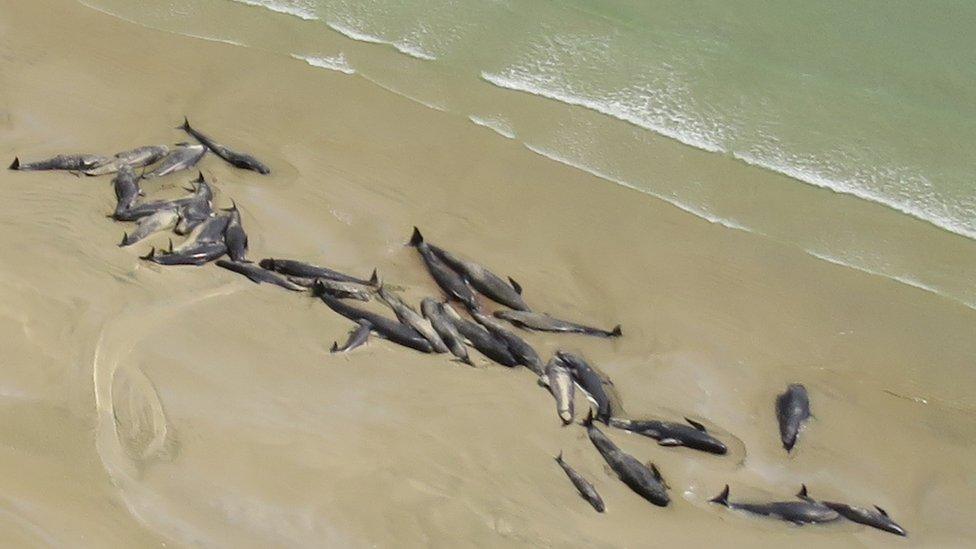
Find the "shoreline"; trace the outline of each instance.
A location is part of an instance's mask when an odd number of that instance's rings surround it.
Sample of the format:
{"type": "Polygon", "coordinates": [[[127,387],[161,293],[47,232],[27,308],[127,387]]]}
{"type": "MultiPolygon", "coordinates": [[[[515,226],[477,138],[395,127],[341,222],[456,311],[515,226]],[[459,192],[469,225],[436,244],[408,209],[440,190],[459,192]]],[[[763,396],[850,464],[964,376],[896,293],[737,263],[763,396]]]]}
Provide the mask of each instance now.
{"type": "MultiPolygon", "coordinates": [[[[830,185],[795,178],[781,170],[769,169],[742,159],[742,154],[712,153],[622,119],[605,116],[587,107],[569,105],[528,91],[500,88],[481,79],[444,79],[443,69],[384,47],[340,34],[320,19],[296,19],[289,14],[268,12],[268,8],[230,2],[209,14],[228,23],[207,31],[239,38],[238,45],[292,57],[317,52],[325,57],[341,57],[343,70],[352,70],[371,83],[435,110],[446,111],[463,118],[478,112],[497,112],[519,134],[518,139],[532,150],[549,150],[567,163],[604,179],[671,203],[696,216],[737,228],[746,227],[759,236],[797,247],[818,258],[826,256],[856,269],[920,287],[974,309],[976,300],[972,277],[965,274],[976,270],[976,241],[942,227],[932,219],[871,199],[855,188],[849,194],[830,185]],[[578,137],[584,141],[614,143],[631,152],[622,155],[598,146],[596,155],[570,155],[562,146],[578,137]],[[283,44],[270,37],[297,31],[298,50],[291,41],[283,44]],[[265,32],[238,30],[268,25],[265,32]]],[[[207,18],[202,14],[198,18],[184,17],[177,22],[132,22],[138,26],[191,37],[207,18]]]]}
{"type": "MultiPolygon", "coordinates": [[[[333,542],[351,545],[639,545],[652,529],[657,540],[748,546],[774,544],[871,546],[889,541],[882,533],[845,527],[797,530],[731,516],[703,503],[729,481],[736,495],[793,493],[801,480],[823,495],[876,503],[892,511],[918,544],[950,543],[976,534],[963,516],[969,505],[958,471],[972,471],[976,375],[971,369],[976,312],[898,283],[827,264],[787,245],[711,224],[630,189],[602,184],[595,176],[540,158],[517,141],[501,138],[462,117],[422,107],[364,81],[274,54],[147,30],[63,0],[44,0],[30,5],[7,2],[0,71],[4,78],[1,151],[23,157],[73,151],[111,152],[139,144],[180,140],[173,128],[185,114],[204,130],[269,162],[273,176],[253,178],[209,157],[200,167],[216,182],[219,206],[233,198],[240,205],[255,257],[295,257],[362,276],[375,267],[412,301],[438,292],[412,250],[403,246],[414,224],[432,241],[519,280],[534,308],[601,326],[622,323],[625,336],[616,342],[538,333],[526,336],[546,359],[557,348],[579,351],[611,374],[631,414],[688,414],[743,443],[733,460],[711,459],[613,433],[614,440],[634,455],[657,462],[674,487],[672,509],[649,509],[602,471],[601,462],[576,427],[559,428],[551,400],[523,370],[469,369],[377,341],[346,357],[330,357],[326,348],[351,326],[319,304],[254,284],[216,268],[154,269],[137,260],[144,250],[115,247],[123,227],[105,219],[112,190],[102,183],[61,174],[0,173],[4,224],[0,245],[10,259],[0,272],[4,285],[0,324],[12,347],[4,394],[22,396],[4,411],[15,454],[48,460],[42,471],[71,478],[96,500],[68,510],[89,522],[61,539],[97,545],[117,541],[255,545],[333,542]],[[139,404],[130,410],[161,409],[163,419],[117,423],[138,442],[164,424],[171,440],[149,459],[99,453],[86,426],[98,433],[93,368],[98,356],[116,357],[124,377],[108,383],[139,404]],[[811,389],[816,422],[804,435],[800,453],[787,458],[778,447],[771,399],[789,381],[803,381],[811,389]],[[561,447],[572,464],[597,483],[611,512],[596,517],[550,463],[561,447]],[[49,12],[60,14],[35,31],[27,23],[49,12]],[[890,396],[885,391],[927,399],[925,405],[890,396]]],[[[60,515],[34,482],[24,481],[16,496],[35,506],[32,522],[50,534],[60,515]]],[[[182,174],[146,187],[149,194],[182,183],[182,174]]],[[[7,457],[1,465],[13,476],[23,458],[7,457]]]]}

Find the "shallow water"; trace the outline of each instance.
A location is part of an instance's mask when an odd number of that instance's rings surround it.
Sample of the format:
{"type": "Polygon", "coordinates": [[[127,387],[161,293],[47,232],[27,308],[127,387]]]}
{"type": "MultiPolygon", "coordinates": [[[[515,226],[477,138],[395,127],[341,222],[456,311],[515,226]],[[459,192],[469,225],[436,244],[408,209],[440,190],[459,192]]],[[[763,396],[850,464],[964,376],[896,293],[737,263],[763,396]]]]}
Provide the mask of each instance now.
{"type": "Polygon", "coordinates": [[[976,75],[967,53],[976,45],[968,30],[976,19],[975,9],[954,3],[921,10],[909,3],[831,3],[818,5],[708,2],[690,5],[592,0],[560,3],[312,0],[178,1],[150,11],[128,0],[83,0],[87,4],[144,25],[320,61],[315,67],[359,74],[374,83],[432,108],[498,122],[535,151],[668,201],[703,218],[787,242],[818,257],[916,286],[976,308],[971,240],[976,234],[976,197],[970,180],[975,166],[963,146],[976,138],[970,124],[976,75]],[[681,166],[661,170],[662,155],[681,166]],[[842,218],[839,224],[823,224],[824,215],[842,218]],[[681,150],[687,145],[712,154],[702,155],[681,150]],[[940,251],[937,257],[919,253],[920,249],[940,251]]]}
{"type": "MultiPolygon", "coordinates": [[[[546,358],[559,347],[582,353],[612,376],[630,414],[700,419],[731,446],[729,457],[706,455],[613,431],[609,436],[642,461],[654,460],[671,485],[672,507],[653,509],[610,475],[578,425],[561,428],[551,399],[526,370],[466,367],[376,341],[345,357],[326,352],[352,325],[312,299],[261,286],[216,267],[164,269],[137,260],[154,241],[125,250],[116,246],[123,227],[104,218],[113,205],[108,181],[65,174],[0,172],[1,326],[6,344],[2,386],[5,441],[1,535],[12,544],[92,546],[134,545],[625,546],[653,543],[818,546],[960,546],[976,533],[969,519],[974,471],[976,311],[935,293],[817,259],[789,240],[755,229],[753,217],[727,218],[701,204],[674,209],[668,190],[659,199],[600,178],[622,176],[600,166],[581,170],[542,157],[529,148],[576,162],[552,141],[529,140],[561,125],[562,105],[514,99],[512,116],[487,108],[457,113],[449,100],[406,89],[432,104],[443,99],[448,112],[434,111],[358,77],[317,68],[271,48],[245,48],[148,30],[67,1],[34,3],[7,2],[0,22],[3,152],[34,157],[64,151],[114,152],[136,144],[181,140],[174,127],[184,116],[229,143],[238,143],[273,166],[271,178],[238,172],[209,156],[200,167],[215,181],[220,206],[236,200],[251,238],[252,257],[299,257],[362,276],[375,267],[413,302],[438,292],[412,249],[403,246],[415,224],[433,241],[520,280],[534,308],[601,326],[622,323],[625,336],[614,341],[543,333],[526,336],[546,358]],[[908,540],[849,524],[798,528],[743,516],[706,503],[728,482],[734,499],[788,498],[805,482],[816,496],[884,507],[909,531],[908,540]],[[772,401],[791,381],[807,384],[815,417],[790,457],[779,446],[772,401]],[[552,458],[559,452],[600,490],[609,511],[600,516],[578,497],[552,458]],[[46,26],[28,24],[51,12],[46,26]],[[497,131],[471,123],[470,114],[497,131]]],[[[928,265],[946,281],[959,281],[970,241],[860,200],[732,173],[728,159],[651,136],[656,169],[665,181],[706,179],[751,189],[751,200],[798,205],[813,222],[782,209],[769,210],[765,223],[804,234],[809,222],[824,233],[852,237],[865,224],[886,229],[879,241],[913,253],[903,263],[928,265]]],[[[553,135],[593,137],[585,154],[626,147],[632,127],[600,127],[585,109],[553,135]]],[[[333,59],[341,52],[357,73],[378,79],[360,60],[425,64],[386,45],[345,43],[341,50],[299,52],[333,59]]],[[[230,5],[266,24],[230,26],[275,36],[294,18],[267,20],[258,7],[230,5]]],[[[189,174],[154,182],[148,192],[176,192],[189,174]]]]}

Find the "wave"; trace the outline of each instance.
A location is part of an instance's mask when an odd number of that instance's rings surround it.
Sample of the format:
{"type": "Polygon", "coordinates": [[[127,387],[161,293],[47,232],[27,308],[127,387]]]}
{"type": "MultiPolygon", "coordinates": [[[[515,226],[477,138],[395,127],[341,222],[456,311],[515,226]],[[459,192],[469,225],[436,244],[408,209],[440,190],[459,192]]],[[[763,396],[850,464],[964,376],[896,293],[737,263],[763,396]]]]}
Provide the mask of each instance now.
{"type": "Polygon", "coordinates": [[[948,295],[940,291],[939,289],[907,276],[888,274],[851,263],[843,259],[821,252],[808,249],[802,250],[809,255],[821,260],[840,266],[856,270],[868,274],[885,278],[931,293],[960,304],[976,311],[976,302],[968,302],[948,295]]]}
{"type": "MultiPolygon", "coordinates": [[[[587,173],[604,180],[632,189],[659,199],[685,212],[712,223],[731,229],[738,230],[766,237],[766,234],[742,224],[735,220],[721,217],[711,212],[704,206],[682,202],[670,197],[644,189],[633,184],[547,150],[525,143],[527,149],[541,156],[587,173]]],[[[872,275],[882,277],[927,292],[960,304],[968,308],[976,310],[976,302],[971,302],[946,294],[936,287],[927,284],[909,276],[886,273],[853,263],[826,253],[808,249],[802,249],[803,252],[817,259],[872,275]]]]}
{"type": "Polygon", "coordinates": [[[484,118],[469,114],[468,119],[475,124],[489,129],[502,136],[509,139],[515,139],[516,135],[510,124],[505,120],[497,118],[484,118]]]}
{"type": "MultiPolygon", "coordinates": [[[[763,232],[753,229],[734,220],[721,217],[712,213],[704,206],[685,203],[661,194],[652,192],[573,160],[568,159],[556,153],[525,143],[525,147],[538,155],[590,174],[601,179],[632,189],[659,199],[685,212],[707,221],[730,229],[739,230],[762,236],[767,236],[763,232]]],[[[909,276],[890,274],[852,263],[826,253],[802,248],[803,252],[817,259],[872,275],[882,277],[927,292],[960,304],[968,308],[976,310],[976,302],[969,302],[942,292],[939,288],[927,284],[909,276]]]]}
{"type": "Polygon", "coordinates": [[[299,1],[285,2],[273,0],[231,0],[246,5],[261,7],[275,12],[294,16],[306,20],[317,20],[318,18],[313,7],[304,2],[299,1]]]}
{"type": "Polygon", "coordinates": [[[761,234],[734,220],[723,218],[712,213],[702,206],[689,204],[681,202],[672,197],[653,192],[595,169],[573,160],[568,159],[556,153],[525,143],[524,146],[531,151],[539,155],[568,166],[588,173],[599,178],[654,197],[667,203],[685,212],[707,221],[730,229],[743,231],[757,234],[761,234]]]}
{"type": "Polygon", "coordinates": [[[972,239],[976,239],[976,230],[949,215],[941,215],[908,199],[900,199],[859,186],[855,183],[825,176],[812,169],[804,169],[788,162],[778,161],[743,152],[730,152],[702,133],[663,125],[637,113],[634,109],[619,101],[594,99],[577,95],[545,85],[540,79],[525,75],[513,76],[486,72],[482,72],[480,78],[498,87],[542,97],[570,105],[583,107],[632,124],[696,148],[715,153],[728,154],[744,163],[785,175],[798,181],[879,204],[933,225],[941,229],[972,239]]]}
{"type": "Polygon", "coordinates": [[[436,111],[444,112],[448,111],[447,107],[441,104],[432,103],[410,95],[380,82],[364,74],[363,73],[362,77],[373,84],[389,92],[436,111]]]}
{"type": "MultiPolygon", "coordinates": [[[[976,239],[976,230],[971,229],[948,217],[940,216],[929,210],[922,208],[908,200],[899,200],[849,182],[827,177],[811,169],[804,169],[790,163],[763,158],[750,153],[733,153],[733,157],[748,164],[776,172],[805,183],[839,193],[851,195],[861,199],[879,204],[933,225],[947,231],[972,239],[976,239]]],[[[975,211],[972,217],[976,217],[975,211]]]]}
{"type": "Polygon", "coordinates": [[[675,129],[663,126],[633,112],[633,110],[618,102],[612,101],[603,101],[572,94],[562,90],[545,87],[530,78],[522,79],[483,71],[480,75],[482,79],[498,87],[543,97],[571,105],[583,107],[671,138],[690,146],[711,152],[726,152],[722,148],[704,135],[675,129]]]}
{"type": "Polygon", "coordinates": [[[359,31],[339,22],[327,21],[327,26],[339,33],[351,39],[368,43],[379,44],[391,46],[401,53],[417,59],[428,61],[437,60],[436,56],[426,51],[419,46],[401,41],[392,41],[359,31]]]}
{"type": "Polygon", "coordinates": [[[235,41],[233,40],[189,33],[180,33],[182,35],[207,41],[215,42],[230,45],[241,47],[247,47],[247,45],[241,42],[235,41]]]}
{"type": "Polygon", "coordinates": [[[203,35],[199,35],[187,32],[177,31],[173,31],[152,26],[123,16],[105,9],[101,7],[93,5],[83,0],[77,0],[80,4],[88,8],[128,23],[144,28],[152,29],[162,32],[219,43],[241,47],[246,47],[247,45],[243,43],[228,39],[203,35]]]}
{"type": "Polygon", "coordinates": [[[337,56],[329,57],[322,57],[308,56],[296,54],[291,54],[291,57],[301,60],[312,66],[340,72],[349,75],[355,74],[356,70],[349,64],[343,53],[339,53],[337,56]]]}

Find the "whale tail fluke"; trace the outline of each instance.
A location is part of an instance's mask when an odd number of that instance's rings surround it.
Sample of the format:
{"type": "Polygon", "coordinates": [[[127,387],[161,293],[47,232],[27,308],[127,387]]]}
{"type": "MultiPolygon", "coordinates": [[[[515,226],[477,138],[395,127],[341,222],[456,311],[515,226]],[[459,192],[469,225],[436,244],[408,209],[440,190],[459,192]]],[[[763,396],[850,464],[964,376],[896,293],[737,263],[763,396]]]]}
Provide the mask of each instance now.
{"type": "Polygon", "coordinates": [[[317,279],[316,279],[313,284],[311,288],[311,293],[313,297],[321,298],[323,296],[327,294],[325,286],[317,279]]]}
{"type": "Polygon", "coordinates": [[[183,130],[188,131],[190,130],[190,125],[188,121],[188,119],[185,115],[184,120],[184,122],[179,126],[175,128],[183,130]]]}
{"type": "Polygon", "coordinates": [[[729,507],[729,503],[728,499],[730,490],[729,485],[725,485],[724,489],[719,495],[713,498],[708,501],[712,503],[717,503],[727,507],[729,507]]]}
{"type": "Polygon", "coordinates": [[[591,408],[588,413],[582,424],[582,425],[586,427],[590,427],[593,425],[594,417],[592,408],[591,408]]]}

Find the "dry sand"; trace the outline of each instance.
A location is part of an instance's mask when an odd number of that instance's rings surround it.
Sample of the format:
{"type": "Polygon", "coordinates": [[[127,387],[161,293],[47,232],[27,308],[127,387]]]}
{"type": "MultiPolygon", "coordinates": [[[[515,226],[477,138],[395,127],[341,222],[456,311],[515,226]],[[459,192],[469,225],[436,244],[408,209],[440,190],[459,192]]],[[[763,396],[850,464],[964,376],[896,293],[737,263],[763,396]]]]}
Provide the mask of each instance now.
{"type": "MultiPolygon", "coordinates": [[[[353,77],[310,68],[301,61],[139,28],[66,0],[0,1],[0,153],[24,159],[76,151],[110,153],[136,145],[183,140],[174,127],[184,116],[227,143],[242,145],[274,168],[270,177],[237,171],[211,156],[201,166],[216,182],[221,206],[235,198],[251,237],[252,257],[297,257],[363,276],[375,267],[412,300],[439,293],[413,250],[402,246],[417,224],[430,240],[517,278],[534,308],[608,327],[621,322],[626,337],[611,341],[574,336],[528,335],[546,359],[557,347],[581,352],[612,376],[630,414],[698,417],[732,444],[732,455],[720,457],[655,445],[654,441],[612,431],[613,440],[642,460],[654,460],[672,485],[672,507],[653,508],[612,477],[578,425],[561,428],[552,402],[526,369],[472,368],[377,341],[344,357],[326,352],[352,325],[313,299],[258,285],[219,268],[157,268],[137,259],[151,244],[117,248],[124,227],[106,218],[114,203],[108,178],[79,178],[59,173],[0,172],[0,333],[5,344],[0,377],[0,544],[7,546],[471,546],[880,546],[962,546],[974,539],[976,312],[920,290],[827,263],[753,235],[710,224],[653,199],[546,160],[459,117],[427,109],[353,77]],[[803,481],[816,496],[884,507],[911,533],[907,540],[847,523],[799,528],[736,514],[705,502],[729,482],[734,498],[790,497],[803,481]],[[794,380],[808,385],[815,417],[791,457],[781,449],[772,408],[775,395],[794,380]],[[552,458],[559,451],[600,490],[609,510],[600,516],[579,498],[552,458]]],[[[146,184],[150,193],[182,185],[189,173],[146,184]]]]}

